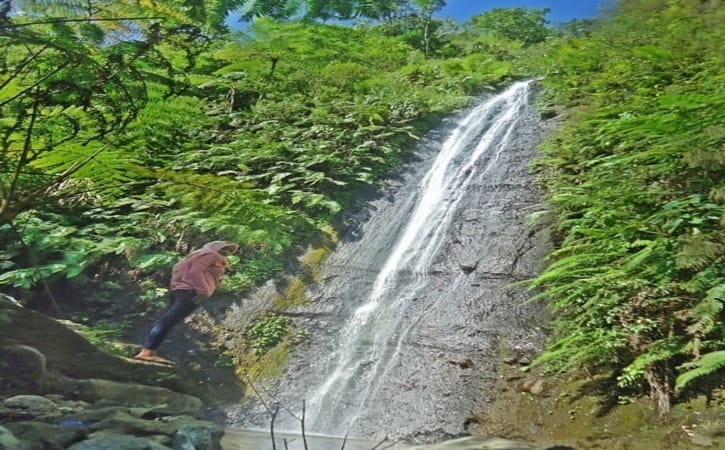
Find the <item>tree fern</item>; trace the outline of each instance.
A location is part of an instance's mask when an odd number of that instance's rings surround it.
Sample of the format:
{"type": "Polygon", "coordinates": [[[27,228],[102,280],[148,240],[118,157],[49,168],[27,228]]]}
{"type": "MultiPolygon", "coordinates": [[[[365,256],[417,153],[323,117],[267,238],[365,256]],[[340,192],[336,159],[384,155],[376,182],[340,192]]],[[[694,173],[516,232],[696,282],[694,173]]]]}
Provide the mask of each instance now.
{"type": "Polygon", "coordinates": [[[1,122],[3,160],[15,170],[3,173],[1,182],[0,223],[6,223],[38,201],[44,191],[55,191],[61,183],[68,190],[68,178],[75,177],[89,180],[95,185],[125,181],[133,154],[123,154],[121,140],[128,126],[148,102],[148,83],[166,86],[170,91],[179,90],[178,84],[188,67],[199,36],[196,25],[205,13],[206,2],[200,0],[187,2],[148,1],[20,2],[17,6],[28,13],[10,15],[13,26],[0,29],[0,53],[6,75],[0,85],[0,105],[2,116],[15,118],[1,122]],[[165,52],[156,51],[163,45],[165,52]]]}

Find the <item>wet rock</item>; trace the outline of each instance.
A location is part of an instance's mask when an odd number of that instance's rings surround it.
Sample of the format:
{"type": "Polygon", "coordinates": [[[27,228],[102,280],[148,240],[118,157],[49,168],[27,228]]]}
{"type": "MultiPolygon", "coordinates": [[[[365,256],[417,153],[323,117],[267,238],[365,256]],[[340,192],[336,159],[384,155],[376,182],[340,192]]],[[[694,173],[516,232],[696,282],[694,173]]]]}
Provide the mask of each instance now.
{"type": "Polygon", "coordinates": [[[469,274],[475,271],[477,267],[478,263],[478,261],[470,263],[459,263],[459,267],[465,274],[469,274]]]}
{"type": "Polygon", "coordinates": [[[78,380],[70,379],[65,379],[54,384],[56,391],[61,392],[71,397],[89,402],[97,402],[101,400],[106,400],[124,405],[146,407],[155,407],[156,412],[172,415],[198,415],[202,409],[202,402],[198,398],[188,395],[175,392],[165,388],[127,383],[121,383],[99,379],[78,380]]]}
{"type": "MultiPolygon", "coordinates": [[[[64,420],[80,422],[81,423],[93,423],[102,421],[118,413],[123,412],[132,411],[123,406],[111,406],[109,407],[93,407],[78,411],[77,410],[63,416],[64,420]]],[[[136,415],[136,417],[141,417],[141,415],[136,415]]]]}
{"type": "Polygon", "coordinates": [[[517,389],[521,392],[525,392],[529,393],[533,395],[541,396],[545,396],[549,394],[550,389],[550,385],[545,380],[541,379],[527,379],[520,383],[517,389]]]}
{"type": "Polygon", "coordinates": [[[16,450],[24,448],[21,443],[11,431],[4,427],[5,426],[0,425],[0,450],[16,450]]]}
{"type": "Polygon", "coordinates": [[[3,406],[10,409],[19,410],[32,416],[36,416],[55,413],[58,413],[58,406],[53,401],[42,396],[34,395],[18,395],[5,399],[3,406]]]}
{"type": "Polygon", "coordinates": [[[198,449],[217,450],[221,450],[220,442],[225,430],[220,426],[212,423],[196,420],[189,418],[178,418],[172,422],[178,428],[173,438],[173,446],[174,450],[194,450],[198,449]]]}
{"type": "Polygon", "coordinates": [[[172,424],[156,421],[140,419],[125,412],[119,412],[91,426],[89,430],[96,431],[112,432],[116,434],[122,434],[138,436],[163,435],[174,435],[176,432],[176,427],[172,424]]]}
{"type": "Polygon", "coordinates": [[[458,359],[448,358],[446,360],[447,364],[448,363],[456,365],[464,369],[468,369],[473,367],[474,365],[473,361],[469,358],[458,359]]]}
{"type": "Polygon", "coordinates": [[[5,427],[12,432],[14,436],[22,442],[26,450],[40,450],[64,448],[85,438],[87,433],[84,429],[62,427],[41,422],[29,421],[4,424],[5,427]]]}
{"type": "Polygon", "coordinates": [[[149,439],[131,436],[110,435],[91,439],[70,446],[67,450],[170,450],[170,447],[159,444],[149,439]]]}

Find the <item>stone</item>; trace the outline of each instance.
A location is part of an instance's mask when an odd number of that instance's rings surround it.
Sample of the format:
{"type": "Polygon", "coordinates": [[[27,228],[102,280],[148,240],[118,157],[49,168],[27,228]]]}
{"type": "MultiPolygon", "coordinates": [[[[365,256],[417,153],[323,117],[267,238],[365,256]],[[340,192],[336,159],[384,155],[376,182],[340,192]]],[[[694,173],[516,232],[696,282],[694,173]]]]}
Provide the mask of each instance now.
{"type": "Polygon", "coordinates": [[[18,395],[5,399],[3,405],[8,408],[23,410],[23,412],[36,416],[46,414],[58,413],[58,406],[51,400],[42,396],[34,395],[18,395]]]}
{"type": "Polygon", "coordinates": [[[689,439],[692,444],[696,446],[705,447],[709,447],[713,445],[713,439],[703,434],[695,433],[689,433],[689,439]]]}
{"type": "Polygon", "coordinates": [[[10,430],[1,425],[0,426],[0,450],[16,450],[24,448],[21,443],[10,430]]]}
{"type": "Polygon", "coordinates": [[[517,389],[521,392],[526,392],[532,394],[532,395],[543,396],[549,395],[550,387],[548,383],[544,379],[540,379],[530,378],[532,379],[527,379],[520,383],[517,389]]]}
{"type": "Polygon", "coordinates": [[[170,415],[197,415],[201,413],[203,405],[200,399],[192,396],[175,392],[165,388],[128,383],[122,383],[100,379],[73,380],[68,378],[56,381],[54,386],[57,391],[87,402],[98,402],[103,400],[129,406],[154,408],[155,413],[170,415]]]}
{"type": "MultiPolygon", "coordinates": [[[[53,386],[44,383],[55,381],[43,379],[42,374],[56,373],[64,377],[83,379],[101,378],[110,380],[159,385],[181,392],[196,393],[203,389],[195,384],[187,377],[177,376],[180,372],[179,368],[158,366],[120,357],[100,350],[83,337],[60,322],[42,314],[9,302],[0,301],[0,315],[4,320],[0,330],[0,391],[7,393],[3,386],[7,381],[16,382],[26,380],[32,389],[40,378],[44,385],[40,387],[43,393],[53,393],[53,386]],[[16,367],[24,367],[25,375],[12,374],[16,367]],[[12,363],[5,363],[11,355],[15,355],[12,363]],[[6,376],[8,369],[11,373],[6,376]]],[[[11,393],[37,393],[37,390],[24,390],[11,393]]]]}
{"type": "Polygon", "coordinates": [[[12,432],[14,436],[23,442],[25,449],[30,450],[41,450],[61,448],[65,448],[74,443],[82,440],[87,436],[87,432],[80,428],[70,428],[53,425],[41,422],[26,421],[22,422],[6,423],[5,427],[12,432]]]}
{"type": "Polygon", "coordinates": [[[221,450],[221,440],[224,433],[223,427],[214,423],[194,419],[186,417],[176,418],[171,422],[179,428],[174,436],[173,445],[173,450],[195,450],[199,449],[212,450],[221,450]]]}
{"type": "Polygon", "coordinates": [[[138,436],[147,436],[163,434],[171,436],[175,434],[177,430],[175,425],[160,421],[154,420],[146,420],[135,417],[125,412],[119,412],[99,422],[93,424],[88,428],[92,431],[97,431],[112,432],[118,434],[124,434],[138,436]]]}
{"type": "MultiPolygon", "coordinates": [[[[84,423],[90,423],[99,422],[108,418],[118,413],[125,412],[129,412],[129,408],[122,406],[112,406],[110,407],[90,408],[80,411],[75,411],[72,413],[64,416],[64,420],[71,420],[84,423]]],[[[141,416],[132,413],[136,418],[141,416]]]]}
{"type": "Polygon", "coordinates": [[[149,439],[131,436],[115,435],[102,436],[86,440],[68,447],[68,450],[170,450],[170,447],[162,445],[149,439]]]}
{"type": "Polygon", "coordinates": [[[43,379],[46,375],[46,360],[44,355],[39,351],[31,346],[14,344],[8,344],[4,345],[0,345],[0,391],[6,394],[37,392],[43,379]]]}

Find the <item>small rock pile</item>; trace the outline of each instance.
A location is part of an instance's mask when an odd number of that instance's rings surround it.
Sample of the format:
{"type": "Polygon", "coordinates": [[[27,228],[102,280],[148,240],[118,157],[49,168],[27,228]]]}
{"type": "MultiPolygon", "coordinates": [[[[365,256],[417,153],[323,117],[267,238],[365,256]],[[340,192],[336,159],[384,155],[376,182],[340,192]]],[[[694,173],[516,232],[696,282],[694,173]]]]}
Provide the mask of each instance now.
{"type": "MultiPolygon", "coordinates": [[[[93,403],[83,400],[76,400],[60,394],[34,395],[18,395],[5,398],[0,407],[0,450],[45,450],[49,449],[94,450],[221,450],[220,442],[224,431],[220,425],[196,418],[201,409],[201,402],[196,398],[168,391],[167,401],[153,405],[143,401],[147,406],[135,406],[105,399],[93,403]]],[[[145,386],[110,383],[104,380],[87,380],[89,386],[100,382],[106,389],[112,388],[119,394],[130,389],[137,395],[152,390],[163,389],[145,386]]],[[[152,398],[158,399],[159,392],[150,392],[152,398]]],[[[138,397],[132,395],[127,398],[132,402],[138,397]]]]}
{"type": "Polygon", "coordinates": [[[224,431],[222,425],[202,420],[203,401],[191,394],[189,377],[181,369],[159,367],[102,352],[59,322],[37,313],[0,299],[0,412],[0,450],[221,450],[220,442],[224,431]]]}

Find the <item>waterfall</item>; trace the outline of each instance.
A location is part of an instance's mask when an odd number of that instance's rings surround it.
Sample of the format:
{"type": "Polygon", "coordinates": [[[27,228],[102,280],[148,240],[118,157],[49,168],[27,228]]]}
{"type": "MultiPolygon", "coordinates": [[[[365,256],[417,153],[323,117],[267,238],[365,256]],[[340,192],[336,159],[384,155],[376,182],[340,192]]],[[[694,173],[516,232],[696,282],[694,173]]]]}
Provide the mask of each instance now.
{"type": "MultiPolygon", "coordinates": [[[[395,200],[380,206],[380,213],[355,230],[360,236],[342,243],[329,262],[327,272],[332,280],[323,286],[319,295],[335,306],[327,321],[316,323],[309,347],[281,383],[285,403],[305,399],[307,430],[314,433],[371,437],[387,434],[412,434],[442,430],[446,433],[461,432],[467,414],[491,399],[484,393],[473,394],[476,384],[491,385],[495,378],[495,357],[502,336],[522,348],[537,344],[541,336],[529,326],[535,311],[523,305],[520,292],[507,286],[517,277],[528,236],[523,218],[536,199],[522,161],[529,157],[538,137],[532,126],[535,116],[530,105],[530,82],[517,82],[505,91],[489,98],[463,116],[442,142],[434,140],[435,149],[421,156],[420,168],[403,180],[395,200]],[[503,210],[510,192],[527,197],[515,201],[515,215],[503,210]],[[464,359],[472,363],[471,371],[456,362],[464,359]],[[501,235],[511,235],[503,247],[497,243],[501,235]],[[514,300],[499,309],[501,300],[514,300]],[[503,194],[499,185],[511,185],[503,194]],[[481,395],[481,399],[470,399],[465,396],[481,395]],[[477,224],[476,230],[468,230],[469,224],[477,224]]],[[[295,421],[281,422],[289,430],[299,426],[295,421]]]]}

